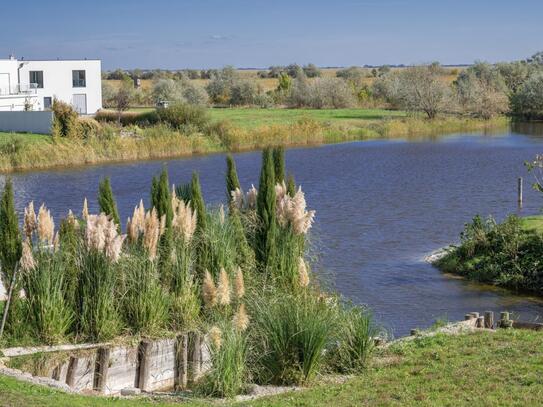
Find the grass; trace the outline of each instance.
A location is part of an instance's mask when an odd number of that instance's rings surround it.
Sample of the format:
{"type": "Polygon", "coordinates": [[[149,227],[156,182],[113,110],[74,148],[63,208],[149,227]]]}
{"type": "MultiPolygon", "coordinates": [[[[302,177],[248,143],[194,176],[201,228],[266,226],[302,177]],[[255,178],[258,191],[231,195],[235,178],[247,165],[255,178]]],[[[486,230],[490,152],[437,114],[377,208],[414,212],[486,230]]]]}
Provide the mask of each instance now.
{"type": "MultiPolygon", "coordinates": [[[[342,384],[332,382],[322,384],[301,392],[290,393],[232,405],[263,407],[295,405],[300,406],[330,406],[343,407],[356,405],[383,406],[425,405],[430,406],[496,405],[517,406],[540,405],[543,394],[543,332],[512,330],[500,330],[494,333],[480,332],[456,336],[436,335],[396,345],[379,353],[366,373],[355,377],[342,384]]],[[[27,384],[0,375],[0,406],[124,406],[128,407],[153,406],[168,406],[181,402],[179,398],[154,400],[147,398],[128,400],[69,395],[50,389],[27,384]]],[[[210,405],[205,400],[187,400],[183,405],[188,407],[210,405]]]]}
{"type": "Polygon", "coordinates": [[[543,233],[543,215],[536,215],[534,216],[529,216],[521,218],[521,226],[527,231],[531,231],[539,233],[543,233]]]}
{"type": "MultiPolygon", "coordinates": [[[[452,116],[446,116],[433,120],[426,120],[418,116],[406,116],[404,112],[375,109],[324,109],[320,110],[302,109],[260,109],[232,108],[228,109],[210,109],[214,128],[211,135],[199,133],[185,134],[160,125],[134,130],[135,137],[116,137],[111,134],[107,137],[78,140],[63,139],[55,140],[47,136],[32,134],[0,133],[0,172],[61,167],[119,161],[130,161],[171,158],[227,151],[243,151],[260,149],[269,145],[302,146],[360,140],[435,136],[450,133],[486,130],[493,128],[506,128],[508,120],[502,117],[486,121],[452,116]],[[227,119],[228,125],[220,124],[222,119],[227,119]]],[[[110,129],[108,134],[119,130],[110,129]]]]}
{"type": "Polygon", "coordinates": [[[303,118],[307,118],[322,122],[349,124],[355,124],[372,120],[381,120],[387,118],[392,118],[405,117],[406,112],[380,109],[288,109],[274,108],[270,109],[250,108],[240,108],[224,109],[216,108],[211,110],[211,117],[217,120],[229,120],[235,125],[243,128],[252,129],[265,125],[277,125],[292,124],[303,118]]]}

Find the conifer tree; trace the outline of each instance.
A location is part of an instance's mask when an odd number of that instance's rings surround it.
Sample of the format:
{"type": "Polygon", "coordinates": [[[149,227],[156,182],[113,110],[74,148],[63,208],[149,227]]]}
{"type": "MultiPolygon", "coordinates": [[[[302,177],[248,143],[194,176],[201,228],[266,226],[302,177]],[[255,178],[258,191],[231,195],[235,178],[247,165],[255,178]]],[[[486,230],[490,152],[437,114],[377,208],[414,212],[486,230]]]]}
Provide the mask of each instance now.
{"type": "Polygon", "coordinates": [[[256,239],[256,253],[257,259],[263,268],[267,268],[272,262],[275,254],[276,218],[276,206],[275,181],[273,155],[271,150],[268,148],[263,151],[261,172],[259,186],[259,192],[257,198],[257,214],[260,221],[260,225],[256,239]]]}
{"type": "Polygon", "coordinates": [[[296,193],[296,186],[294,176],[291,174],[289,174],[287,181],[287,194],[293,198],[296,193]]]}
{"type": "Polygon", "coordinates": [[[273,156],[275,176],[275,183],[282,183],[285,179],[285,154],[284,149],[281,145],[273,150],[273,156]]]}
{"type": "Polygon", "coordinates": [[[107,177],[100,182],[98,192],[98,200],[100,211],[101,213],[105,213],[107,215],[113,220],[120,231],[120,220],[116,203],[111,186],[110,179],[111,178],[107,177]]]}
{"type": "Polygon", "coordinates": [[[231,192],[237,188],[241,188],[238,176],[235,162],[232,156],[229,153],[226,158],[227,166],[226,180],[227,194],[227,198],[229,202],[231,199],[231,192]]]}
{"type": "Polygon", "coordinates": [[[12,180],[8,178],[5,184],[3,194],[0,203],[0,264],[2,272],[2,276],[4,287],[9,287],[15,267],[21,256],[22,248],[22,243],[18,225],[18,218],[15,210],[13,188],[12,180]]]}
{"type": "Polygon", "coordinates": [[[166,215],[166,228],[170,228],[173,218],[173,210],[171,202],[171,193],[169,185],[168,172],[164,167],[159,177],[154,177],[152,182],[151,199],[152,206],[156,209],[159,219],[166,215]]]}
{"type": "Polygon", "coordinates": [[[197,229],[201,230],[205,229],[206,221],[206,212],[205,205],[202,194],[200,185],[199,176],[197,172],[193,172],[191,183],[191,205],[193,210],[196,211],[197,217],[197,229]]]}

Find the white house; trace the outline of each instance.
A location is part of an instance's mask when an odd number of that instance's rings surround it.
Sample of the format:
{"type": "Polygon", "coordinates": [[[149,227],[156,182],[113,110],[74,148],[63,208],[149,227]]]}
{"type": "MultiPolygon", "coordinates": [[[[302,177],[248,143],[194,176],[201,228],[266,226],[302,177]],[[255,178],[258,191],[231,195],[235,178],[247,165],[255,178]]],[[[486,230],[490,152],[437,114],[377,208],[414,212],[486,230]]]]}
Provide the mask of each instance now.
{"type": "Polygon", "coordinates": [[[71,105],[81,114],[93,114],[102,108],[101,81],[101,60],[19,60],[11,57],[7,59],[0,59],[0,111],[19,111],[30,110],[37,111],[50,110],[52,103],[55,98],[71,105]]]}

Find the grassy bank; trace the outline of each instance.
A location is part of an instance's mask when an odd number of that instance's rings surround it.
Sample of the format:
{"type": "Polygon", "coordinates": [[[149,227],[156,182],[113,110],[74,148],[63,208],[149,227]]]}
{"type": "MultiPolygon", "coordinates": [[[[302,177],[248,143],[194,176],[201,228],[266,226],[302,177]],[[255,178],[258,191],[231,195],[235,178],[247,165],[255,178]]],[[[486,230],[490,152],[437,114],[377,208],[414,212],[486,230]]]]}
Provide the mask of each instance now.
{"type": "Polygon", "coordinates": [[[539,295],[543,295],[543,267],[540,260],[540,255],[543,250],[543,216],[535,216],[521,218],[511,215],[503,223],[497,223],[491,218],[486,219],[476,216],[471,223],[467,224],[461,235],[460,245],[451,247],[447,254],[434,263],[438,268],[445,272],[462,275],[472,280],[493,284],[515,290],[529,291],[539,295]]]}
{"type": "MultiPolygon", "coordinates": [[[[538,405],[543,396],[543,380],[540,373],[543,368],[543,334],[531,331],[503,330],[493,333],[481,332],[457,336],[438,335],[395,346],[379,354],[370,369],[362,375],[354,377],[343,384],[318,385],[302,392],[291,393],[244,403],[230,403],[234,405],[261,406],[283,406],[287,405],[306,406],[399,405],[538,405]]],[[[167,406],[181,402],[179,398],[155,400],[142,398],[131,400],[120,400],[68,395],[49,389],[26,384],[0,375],[0,405],[5,406],[135,406],[167,406]]],[[[183,404],[188,407],[206,405],[205,400],[185,400],[183,404]]]]}
{"type": "Polygon", "coordinates": [[[145,128],[131,127],[124,129],[120,136],[118,130],[107,137],[93,138],[82,140],[59,139],[55,140],[46,136],[25,134],[0,134],[0,172],[71,166],[120,161],[170,158],[225,151],[239,151],[259,149],[269,145],[302,146],[347,141],[386,138],[415,137],[500,128],[507,126],[507,119],[499,118],[488,121],[453,117],[445,117],[430,121],[415,117],[406,117],[403,112],[355,109],[319,110],[257,109],[212,109],[211,116],[213,123],[209,132],[204,133],[175,131],[160,125],[145,128]]]}

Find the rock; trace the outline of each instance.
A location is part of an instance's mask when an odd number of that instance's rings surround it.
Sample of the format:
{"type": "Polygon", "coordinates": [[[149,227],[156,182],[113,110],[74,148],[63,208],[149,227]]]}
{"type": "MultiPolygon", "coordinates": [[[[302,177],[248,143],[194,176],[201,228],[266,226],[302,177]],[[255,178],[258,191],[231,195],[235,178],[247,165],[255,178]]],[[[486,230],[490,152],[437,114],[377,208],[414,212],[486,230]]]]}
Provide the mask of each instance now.
{"type": "Polygon", "coordinates": [[[141,390],[139,388],[131,387],[126,387],[128,388],[123,388],[121,391],[121,395],[124,396],[133,396],[141,394],[141,390]]]}

